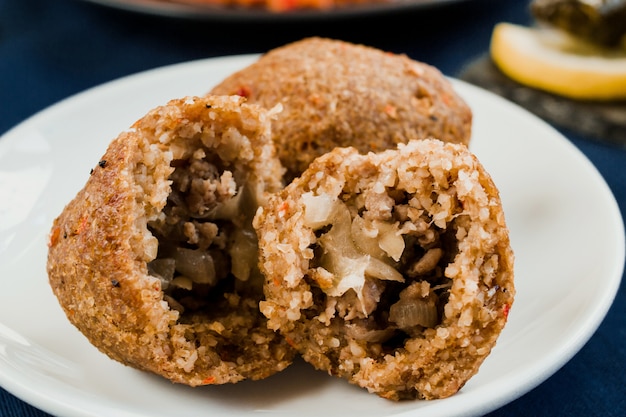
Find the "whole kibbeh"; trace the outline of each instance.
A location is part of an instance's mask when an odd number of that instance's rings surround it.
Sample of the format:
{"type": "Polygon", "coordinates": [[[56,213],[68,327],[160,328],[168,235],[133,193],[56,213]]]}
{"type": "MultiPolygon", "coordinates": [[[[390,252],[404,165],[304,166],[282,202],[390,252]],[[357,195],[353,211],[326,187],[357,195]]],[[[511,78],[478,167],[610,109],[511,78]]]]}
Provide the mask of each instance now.
{"type": "Polygon", "coordinates": [[[279,158],[287,170],[286,177],[287,181],[301,174],[315,158],[337,147],[353,146],[363,153],[393,148],[412,139],[437,138],[446,142],[469,144],[471,136],[472,111],[438,69],[400,54],[389,53],[372,47],[331,39],[312,37],[281,46],[262,55],[256,62],[232,74],[211,89],[211,94],[236,94],[246,97],[250,103],[256,103],[270,109],[279,103],[284,109],[273,122],[273,136],[279,158]]]}

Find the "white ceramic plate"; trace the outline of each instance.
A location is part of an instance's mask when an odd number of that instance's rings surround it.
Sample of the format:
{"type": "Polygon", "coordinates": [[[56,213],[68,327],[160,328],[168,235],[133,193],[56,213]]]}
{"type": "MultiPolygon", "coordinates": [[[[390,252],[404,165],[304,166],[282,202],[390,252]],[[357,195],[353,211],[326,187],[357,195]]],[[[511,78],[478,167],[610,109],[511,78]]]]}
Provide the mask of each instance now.
{"type": "Polygon", "coordinates": [[[445,6],[468,0],[388,0],[382,3],[353,5],[325,10],[295,10],[283,12],[274,12],[260,8],[227,6],[216,4],[193,4],[187,3],[183,0],[86,0],[86,1],[118,9],[146,14],[188,19],[222,19],[245,20],[269,20],[322,19],[352,17],[413,9],[422,10],[445,6]]]}
{"type": "Polygon", "coordinates": [[[268,380],[199,388],[175,386],[161,378],[126,367],[105,357],[68,323],[49,287],[45,270],[47,234],[53,219],[82,186],[110,141],[150,109],[172,98],[204,93],[231,72],[253,61],[257,56],[236,56],[181,64],[134,75],[78,94],[36,115],[8,132],[0,141],[0,353],[0,384],[18,397],[58,417],[111,416],[117,417],[294,415],[305,416],[473,416],[486,413],[518,397],[545,380],[577,352],[600,324],[617,291],[624,264],[624,229],[617,205],[608,187],[591,163],[560,134],[526,111],[490,93],[455,80],[455,86],[474,111],[475,123],[471,149],[478,155],[500,189],[516,256],[517,298],[499,342],[476,376],[457,394],[445,400],[393,403],[298,363],[268,380]]]}

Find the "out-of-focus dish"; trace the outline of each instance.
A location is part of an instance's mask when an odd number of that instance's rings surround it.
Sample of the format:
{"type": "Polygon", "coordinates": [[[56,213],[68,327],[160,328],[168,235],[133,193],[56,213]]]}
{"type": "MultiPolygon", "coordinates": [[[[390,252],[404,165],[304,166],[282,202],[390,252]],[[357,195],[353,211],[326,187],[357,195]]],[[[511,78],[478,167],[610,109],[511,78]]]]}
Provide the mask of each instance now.
{"type": "Polygon", "coordinates": [[[626,99],[626,50],[601,48],[573,36],[559,29],[549,28],[536,28],[502,22],[494,27],[490,49],[492,60],[502,72],[513,80],[525,86],[571,99],[580,101],[615,102],[626,99]]]}
{"type": "Polygon", "coordinates": [[[48,412],[60,416],[112,415],[139,416],[205,415],[246,416],[256,413],[343,416],[474,416],[484,414],[520,396],[547,378],[576,353],[594,332],[610,306],[622,276],[624,257],[623,225],[616,202],[603,179],[585,157],[548,125],[504,100],[462,82],[453,83],[474,111],[475,119],[471,148],[491,174],[500,189],[516,255],[517,299],[501,339],[479,372],[458,394],[445,400],[391,403],[298,363],[261,383],[246,381],[235,385],[195,388],[173,385],[157,377],[125,367],[106,358],[69,324],[46,283],[45,262],[47,234],[53,218],[83,184],[96,159],[112,138],[155,105],[174,97],[201,94],[232,72],[250,64],[257,56],[245,56],[187,63],[132,76],[77,95],[37,115],[6,134],[0,141],[0,277],[6,288],[0,295],[0,384],[15,395],[48,412]],[[594,218],[594,222],[579,222],[580,218],[594,218]]]}
{"type": "Polygon", "coordinates": [[[300,10],[332,10],[374,4],[383,4],[391,2],[393,0],[168,0],[177,3],[202,6],[211,6],[232,7],[256,9],[260,9],[278,13],[282,13],[300,10]]]}
{"type": "Polygon", "coordinates": [[[626,47],[626,1],[621,0],[533,0],[530,5],[531,12],[536,19],[543,24],[559,28],[590,43],[607,47],[626,47]]]}
{"type": "Polygon", "coordinates": [[[529,6],[537,24],[529,27],[502,22],[494,27],[490,48],[490,54],[493,61],[502,72],[513,80],[528,87],[578,101],[618,101],[626,99],[626,0],[614,0],[586,1],[582,0],[533,0],[529,6]]]}
{"type": "Polygon", "coordinates": [[[550,123],[584,135],[590,139],[622,147],[626,147],[626,0],[534,0],[529,4],[534,20],[532,25],[527,26],[503,22],[496,24],[493,29],[489,53],[465,66],[460,78],[510,99],[550,123]]]}
{"type": "Polygon", "coordinates": [[[83,0],[89,2],[123,10],[147,14],[189,19],[222,19],[245,20],[280,20],[332,18],[350,17],[413,9],[429,9],[464,2],[469,0],[344,0],[217,0],[213,1],[207,0],[83,0]],[[316,7],[293,7],[297,4],[309,4],[316,7]],[[258,6],[265,3],[274,5],[268,6],[258,6]]]}

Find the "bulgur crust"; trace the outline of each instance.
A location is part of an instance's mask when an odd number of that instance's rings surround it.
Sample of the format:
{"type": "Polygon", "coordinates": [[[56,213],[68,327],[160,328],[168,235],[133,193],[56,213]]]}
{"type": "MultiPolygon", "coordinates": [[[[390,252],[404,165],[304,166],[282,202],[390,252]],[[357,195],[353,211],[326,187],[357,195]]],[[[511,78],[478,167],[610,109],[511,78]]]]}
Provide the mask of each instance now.
{"type": "Polygon", "coordinates": [[[497,188],[477,158],[463,145],[425,139],[398,145],[397,149],[363,155],[353,148],[338,148],[314,161],[308,169],[258,211],[254,221],[259,239],[261,269],[266,277],[265,298],[259,305],[271,328],[280,331],[313,367],[343,378],[382,397],[394,400],[445,398],[457,392],[477,371],[492,349],[505,323],[514,298],[514,257],[497,188]]]}
{"type": "Polygon", "coordinates": [[[238,94],[247,97],[248,101],[269,108],[280,103],[284,110],[273,123],[273,134],[280,160],[286,168],[288,181],[305,170],[314,158],[332,150],[336,146],[352,146],[363,152],[384,150],[413,139],[421,139],[432,136],[447,142],[468,144],[470,140],[472,116],[471,110],[440,71],[432,66],[414,60],[403,54],[393,54],[372,47],[331,39],[312,37],[288,44],[269,51],[256,62],[226,78],[211,90],[211,94],[238,94]]]}
{"type": "Polygon", "coordinates": [[[262,278],[256,269],[256,239],[240,244],[245,232],[252,233],[251,220],[257,205],[264,202],[268,193],[280,190],[283,170],[276,156],[270,136],[270,119],[273,114],[238,97],[207,96],[176,99],[153,110],[112,141],[84,187],[55,220],[50,235],[47,268],[51,287],[68,318],[96,347],[113,359],[126,365],[158,374],[176,383],[196,385],[232,383],[248,378],[261,379],[288,367],[295,353],[283,339],[267,328],[265,318],[258,312],[258,302],[262,295],[262,278]],[[253,260],[246,270],[246,256],[236,260],[230,259],[240,247],[252,248],[253,260]],[[194,276],[198,268],[184,269],[184,261],[203,266],[210,274],[194,276]],[[239,261],[238,279],[234,278],[233,265],[239,261]]]}

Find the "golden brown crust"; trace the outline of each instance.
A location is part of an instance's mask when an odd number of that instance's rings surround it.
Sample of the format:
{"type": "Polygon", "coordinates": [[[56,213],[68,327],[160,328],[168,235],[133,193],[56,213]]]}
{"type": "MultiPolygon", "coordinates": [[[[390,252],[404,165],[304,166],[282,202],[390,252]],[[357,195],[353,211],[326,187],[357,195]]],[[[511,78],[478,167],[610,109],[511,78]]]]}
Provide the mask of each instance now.
{"type": "Polygon", "coordinates": [[[456,393],[476,372],[490,352],[507,320],[508,312],[514,300],[514,259],[498,191],[487,172],[465,146],[433,140],[418,140],[378,154],[360,155],[354,148],[339,148],[315,160],[303,174],[270,200],[257,214],[254,222],[259,238],[261,268],[266,276],[265,295],[261,308],[271,328],[279,330],[311,364],[389,399],[444,398],[456,393]],[[348,209],[350,213],[346,222],[340,212],[348,209]]]}
{"type": "Polygon", "coordinates": [[[237,97],[191,97],[175,100],[153,110],[113,141],[83,188],[55,220],[50,235],[48,264],[49,282],[68,318],[97,348],[119,362],[164,376],[174,382],[195,385],[236,382],[245,378],[262,379],[290,365],[294,353],[284,341],[266,328],[264,317],[258,311],[258,301],[263,294],[253,289],[240,291],[230,289],[216,295],[211,306],[195,311],[182,313],[170,307],[164,296],[163,281],[148,273],[148,263],[155,259],[162,243],[153,234],[149,226],[163,216],[172,185],[170,178],[175,169],[173,161],[182,161],[199,148],[208,155],[217,155],[218,166],[232,171],[236,181],[259,191],[259,203],[263,202],[267,193],[281,189],[280,177],[283,171],[275,155],[269,132],[271,114],[237,97]]]}
{"type": "Polygon", "coordinates": [[[273,125],[273,133],[280,159],[287,169],[289,178],[299,175],[314,158],[332,150],[335,146],[353,146],[362,152],[388,149],[408,140],[435,137],[447,142],[468,144],[470,140],[472,116],[471,110],[444,76],[434,67],[411,59],[405,55],[391,54],[371,47],[335,40],[313,37],[296,42],[271,50],[250,66],[231,75],[210,91],[215,94],[238,94],[247,97],[249,101],[270,108],[281,102],[284,109],[273,125]]]}

